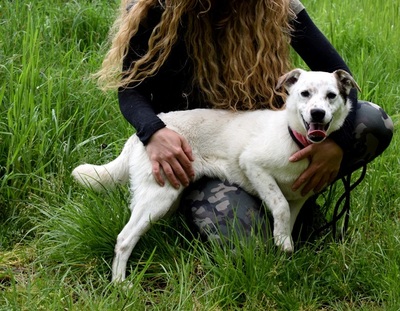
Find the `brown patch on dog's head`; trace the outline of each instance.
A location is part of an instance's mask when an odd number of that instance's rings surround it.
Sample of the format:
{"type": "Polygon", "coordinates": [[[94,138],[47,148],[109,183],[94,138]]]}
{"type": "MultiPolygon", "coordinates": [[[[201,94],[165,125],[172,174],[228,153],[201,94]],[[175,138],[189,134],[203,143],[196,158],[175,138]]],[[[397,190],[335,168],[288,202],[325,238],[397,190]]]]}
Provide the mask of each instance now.
{"type": "Polygon", "coordinates": [[[350,93],[351,88],[356,88],[357,90],[361,92],[360,88],[354,79],[347,71],[339,69],[333,72],[336,78],[338,83],[338,87],[341,94],[344,98],[347,98],[350,93]]]}
{"type": "Polygon", "coordinates": [[[286,90],[296,83],[297,82],[299,77],[303,71],[302,69],[295,69],[285,74],[278,79],[278,82],[275,88],[277,90],[279,90],[283,87],[281,86],[285,87],[286,90]]]}

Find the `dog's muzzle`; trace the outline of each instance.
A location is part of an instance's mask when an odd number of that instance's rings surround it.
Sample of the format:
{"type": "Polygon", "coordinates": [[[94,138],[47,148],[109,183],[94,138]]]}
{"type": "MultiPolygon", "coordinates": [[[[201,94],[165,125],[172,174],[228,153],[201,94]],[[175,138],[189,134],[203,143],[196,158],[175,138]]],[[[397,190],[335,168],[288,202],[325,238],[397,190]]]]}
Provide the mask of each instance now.
{"type": "Polygon", "coordinates": [[[326,139],[327,135],[327,132],[330,126],[331,122],[326,123],[314,122],[313,121],[309,123],[304,120],[304,118],[303,117],[303,121],[305,128],[307,132],[307,139],[312,143],[319,143],[326,139]]]}

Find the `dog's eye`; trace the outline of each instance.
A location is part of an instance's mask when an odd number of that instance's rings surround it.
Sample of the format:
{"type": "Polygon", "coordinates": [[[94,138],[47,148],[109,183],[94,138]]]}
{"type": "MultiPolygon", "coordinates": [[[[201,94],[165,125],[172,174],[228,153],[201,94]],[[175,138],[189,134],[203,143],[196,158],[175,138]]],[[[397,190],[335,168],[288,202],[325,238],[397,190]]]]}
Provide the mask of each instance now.
{"type": "Polygon", "coordinates": [[[303,91],[300,93],[302,97],[306,97],[306,98],[310,96],[310,92],[308,91],[303,91]]]}
{"type": "Polygon", "coordinates": [[[327,94],[327,98],[329,99],[333,99],[336,98],[337,95],[335,93],[331,92],[327,94]]]}

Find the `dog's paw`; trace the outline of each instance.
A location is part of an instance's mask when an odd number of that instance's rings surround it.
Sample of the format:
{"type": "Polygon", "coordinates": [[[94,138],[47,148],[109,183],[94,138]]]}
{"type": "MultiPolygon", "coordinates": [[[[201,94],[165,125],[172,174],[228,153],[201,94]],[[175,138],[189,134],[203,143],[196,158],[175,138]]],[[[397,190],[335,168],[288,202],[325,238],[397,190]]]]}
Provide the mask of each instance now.
{"type": "Polygon", "coordinates": [[[294,246],[292,240],[290,236],[278,236],[280,237],[275,237],[275,243],[283,252],[288,253],[292,253],[294,250],[294,246]]]}

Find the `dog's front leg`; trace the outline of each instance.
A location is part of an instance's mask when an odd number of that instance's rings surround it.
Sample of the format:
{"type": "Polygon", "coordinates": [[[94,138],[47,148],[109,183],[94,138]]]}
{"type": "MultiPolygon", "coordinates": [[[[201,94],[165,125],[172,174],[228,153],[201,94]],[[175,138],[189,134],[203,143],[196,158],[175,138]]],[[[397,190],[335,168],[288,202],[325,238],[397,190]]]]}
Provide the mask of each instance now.
{"type": "Polygon", "coordinates": [[[271,211],[274,221],[273,237],[276,245],[286,252],[292,252],[294,249],[291,234],[291,216],[289,204],[273,177],[261,169],[258,170],[253,167],[246,169],[247,176],[253,187],[260,197],[271,211]]]}
{"type": "Polygon", "coordinates": [[[291,221],[291,226],[290,224],[291,230],[292,233],[293,229],[293,228],[296,221],[298,215],[302,207],[306,201],[307,197],[302,197],[299,199],[290,201],[289,203],[290,207],[291,221]]]}

